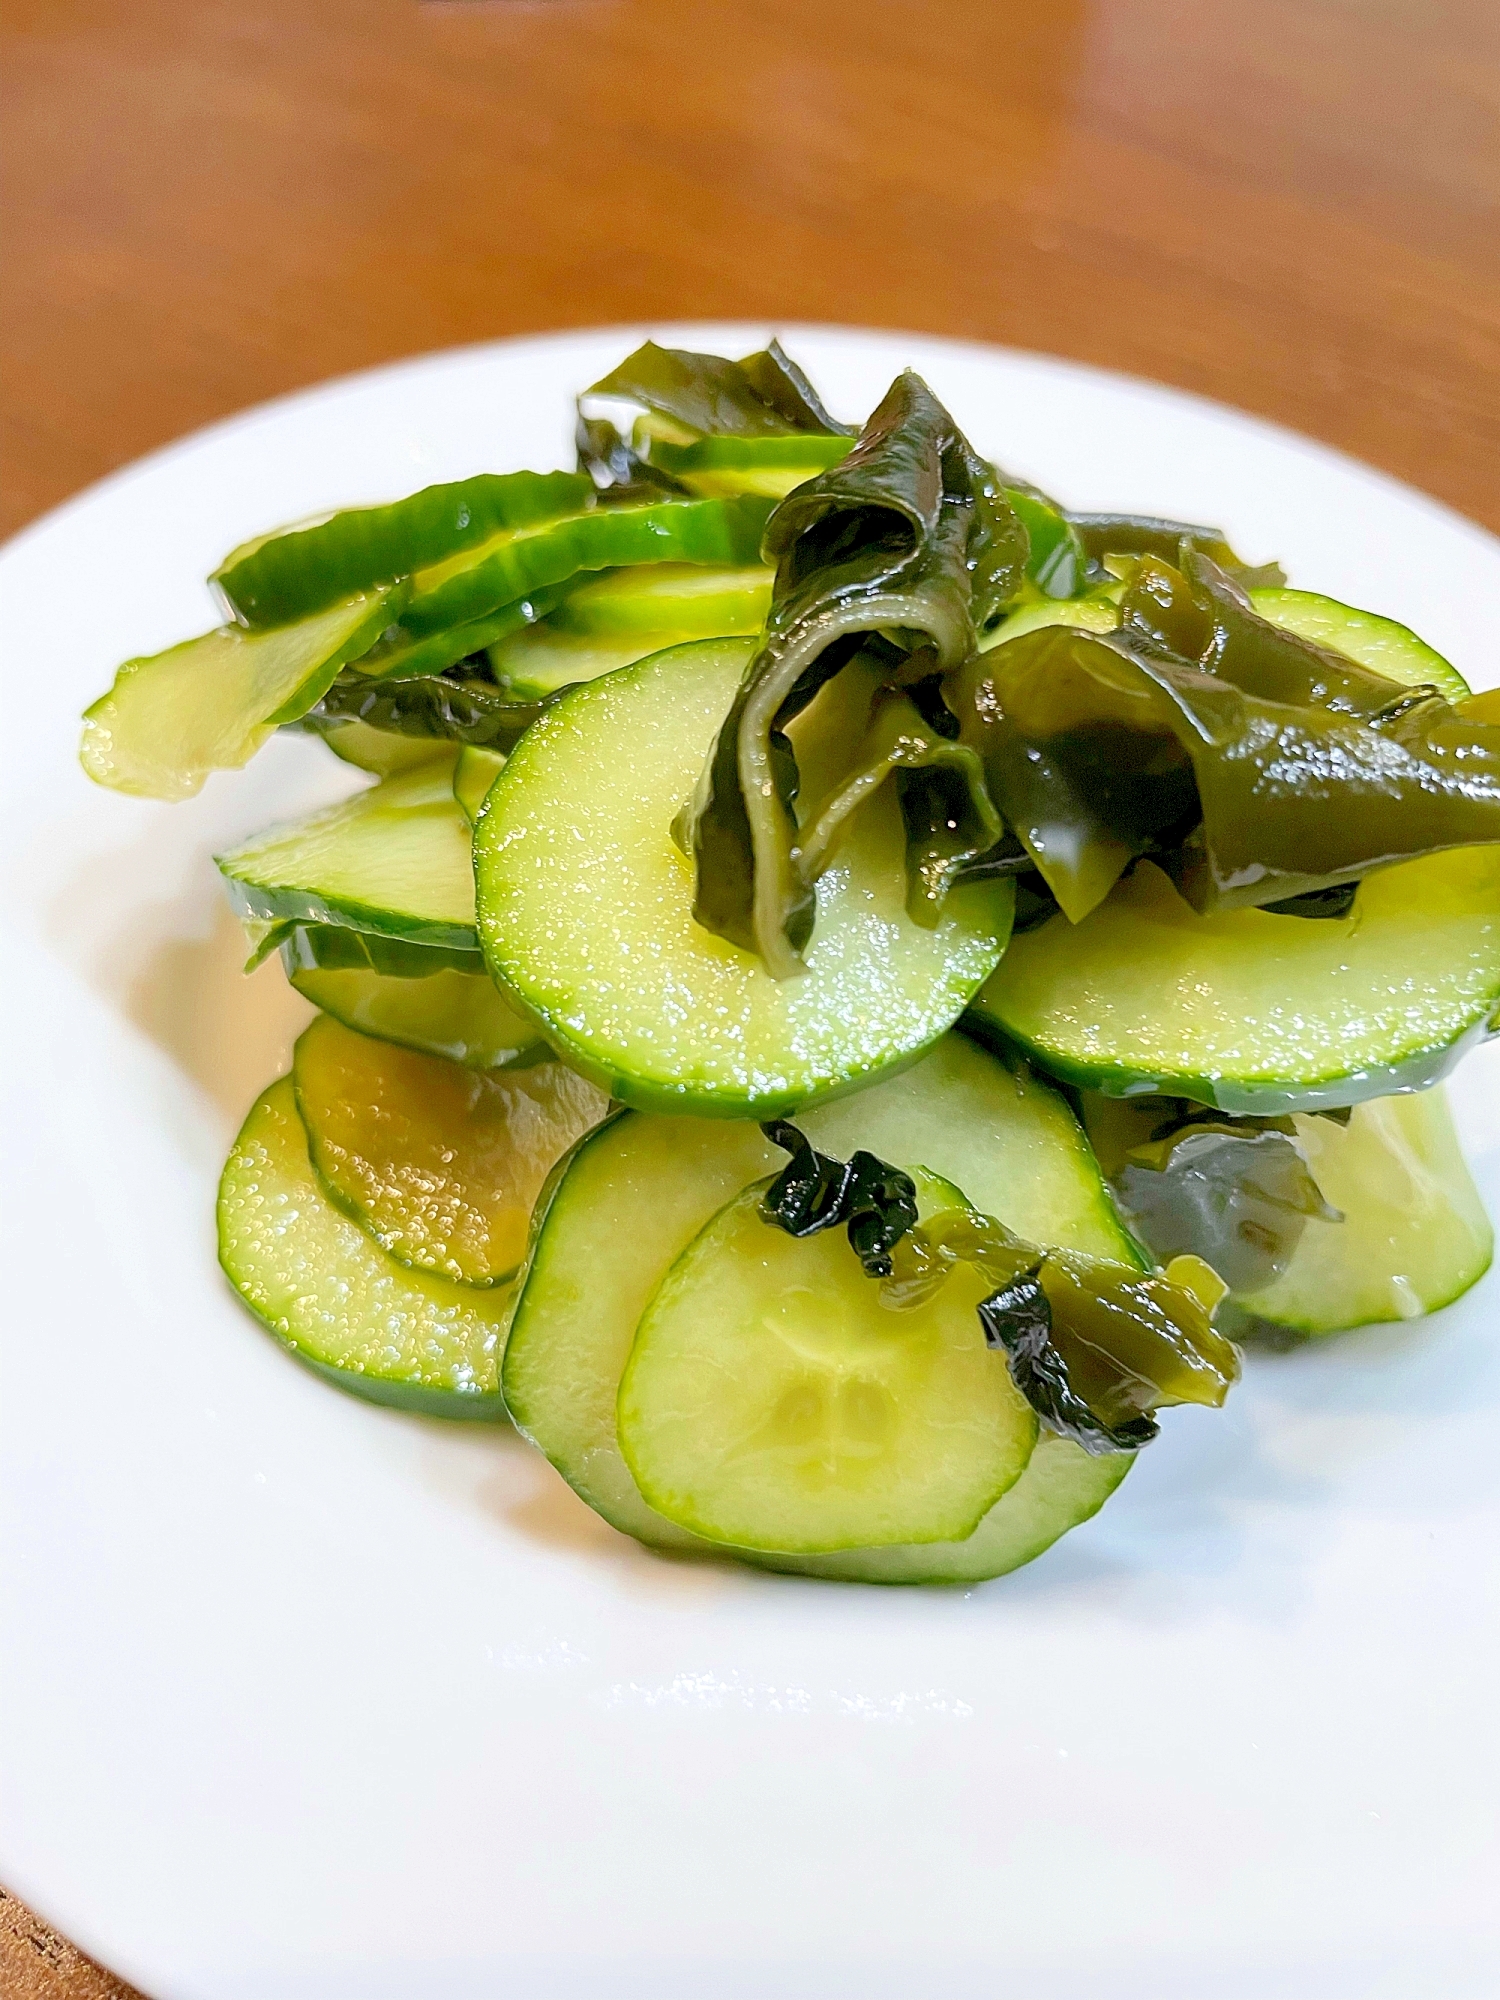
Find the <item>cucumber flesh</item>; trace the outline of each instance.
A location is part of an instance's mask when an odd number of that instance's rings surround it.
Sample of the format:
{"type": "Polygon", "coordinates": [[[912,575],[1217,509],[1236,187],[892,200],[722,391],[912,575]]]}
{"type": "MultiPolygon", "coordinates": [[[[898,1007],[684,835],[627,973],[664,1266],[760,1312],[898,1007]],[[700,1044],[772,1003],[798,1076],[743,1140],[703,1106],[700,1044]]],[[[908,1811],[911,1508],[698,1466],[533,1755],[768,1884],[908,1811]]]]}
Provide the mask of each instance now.
{"type": "MultiPolygon", "coordinates": [[[[533,1025],[508,1005],[486,974],[439,964],[429,972],[382,973],[367,965],[325,966],[299,959],[299,943],[309,935],[301,928],[280,946],[290,984],[315,1006],[351,1030],[376,1039],[483,1070],[500,1069],[537,1058],[546,1048],[533,1025]]],[[[443,956],[424,948],[411,948],[437,960],[443,956]]],[[[360,938],[365,934],[343,933],[347,937],[360,938]]]]}
{"type": "Polygon", "coordinates": [[[323,1197],[314,1174],[290,1076],[272,1085],[255,1104],[226,1162],[218,1198],[219,1259],[232,1285],[256,1317],[296,1356],[325,1379],[368,1400],[430,1416],[504,1421],[497,1374],[514,1293],[461,1286],[434,1274],[406,1270],[387,1257],[363,1231],[323,1197]]]}
{"type": "MultiPolygon", "coordinates": [[[[968,1535],[1023,1472],[1037,1441],[1037,1421],[1002,1356],[988,1345],[975,1309],[994,1284],[968,1266],[957,1267],[931,1299],[909,1311],[892,1311],[839,1230],[797,1240],[767,1222],[761,1211],[769,1177],[748,1187],[711,1221],[668,1270],[640,1322],[618,1394],[619,1444],[644,1499],[668,1518],[715,1542],[760,1549],[812,1552],[957,1540],[968,1535]]],[[[960,1190],[910,1164],[922,1217],[965,1204],[960,1190]]]]}
{"type": "MultiPolygon", "coordinates": [[[[621,1456],[616,1431],[616,1396],[636,1327],[660,1277],[718,1210],[748,1185],[784,1162],[752,1124],[632,1114],[619,1115],[581,1142],[538,1207],[533,1245],[505,1364],[505,1395],[513,1417],[581,1496],[613,1526],[649,1544],[674,1548],[698,1546],[696,1539],[646,1506],[621,1456]]],[[[1026,1239],[1136,1263],[1141,1255],[1119,1220],[1082,1132],[1061,1096],[1022,1067],[1014,1070],[961,1034],[949,1034],[909,1069],[866,1091],[812,1112],[798,1121],[816,1146],[843,1158],[862,1146],[885,1158],[922,1158],[1026,1239]]],[[[911,1581],[953,1575],[954,1544],[914,1561],[911,1581]]],[[[1083,1518],[1102,1502],[1086,1480],[1079,1488],[1083,1518]]],[[[1071,1523],[1053,1512],[1054,1536],[1071,1523]]],[[[876,1567],[890,1568],[895,1552],[886,1550],[876,1567]]],[[[1001,1536],[999,1568],[1010,1542],[1001,1536]]]]}
{"type": "Polygon", "coordinates": [[[774,572],[764,564],[733,567],[661,562],[616,571],[587,581],[572,590],[546,621],[553,630],[598,637],[650,636],[663,632],[677,633],[681,639],[757,634],[768,613],[774,572]]]}
{"type": "Polygon", "coordinates": [[[1378,871],[1363,881],[1348,917],[1313,921],[1251,908],[1198,916],[1153,865],[1143,861],[1077,926],[1058,916],[1017,938],[970,1010],[975,1030],[1003,1036],[1068,1083],[1120,1097],[1151,1093],[1185,1097],[1232,1112],[1266,1116],[1352,1104],[1435,1082],[1487,1031],[1500,1005],[1500,852],[1491,847],[1447,851],[1378,871]]]}
{"type": "Polygon", "coordinates": [[[558,1159],[607,1112],[607,1100],[583,1079],[556,1062],[491,1074],[360,1035],[324,1015],[297,1042],[292,1077],[314,1169],[325,1194],[399,1263],[479,1287],[503,1283],[520,1267],[535,1199],[558,1159]]]}
{"type": "Polygon", "coordinates": [[[769,607],[772,571],[764,566],[728,569],[688,564],[652,564],[614,572],[576,588],[546,621],[490,648],[489,658],[496,675],[516,696],[534,700],[568,685],[587,681],[696,638],[754,635],[760,631],[769,607]]]}
{"type": "Polygon", "coordinates": [[[1267,588],[1250,592],[1252,607],[1270,622],[1350,658],[1376,672],[1405,685],[1432,684],[1448,701],[1459,702],[1470,693],[1466,681],[1442,655],[1402,624],[1316,593],[1280,588],[1267,588]]]}
{"type": "Polygon", "coordinates": [[[1246,1321],[1313,1337],[1370,1323],[1415,1318],[1448,1304],[1475,1283],[1491,1265],[1493,1230],[1461,1152],[1441,1085],[1426,1092],[1380,1099],[1356,1107],[1345,1129],[1327,1120],[1298,1118],[1298,1140],[1326,1201],[1344,1214],[1341,1224],[1310,1219],[1284,1272],[1260,1292],[1234,1295],[1231,1304],[1246,1321]]]}
{"type": "Polygon", "coordinates": [[[711,436],[684,442],[660,434],[666,427],[656,420],[637,427],[637,443],[652,463],[671,473],[692,491],[702,494],[753,493],[779,499],[811,478],[841,462],[855,443],[849,436],[802,433],[782,436],[711,436]]]}
{"type": "Polygon", "coordinates": [[[323,739],[327,746],[340,760],[374,775],[384,777],[442,760],[447,765],[453,761],[455,745],[440,738],[412,736],[376,729],[357,719],[352,718],[322,731],[323,739]]]}
{"type": "Polygon", "coordinates": [[[503,753],[472,745],[464,745],[460,751],[454,766],[452,783],[454,796],[472,826],[478,817],[489,791],[505,762],[503,753]]]}
{"type": "MultiPolygon", "coordinates": [[[[701,928],[693,919],[693,871],[672,840],[671,821],[692,790],[754,644],[733,638],[678,648],[565,695],[526,732],[491,793],[474,839],[481,931],[492,973],[537,1019],[563,1056],[626,1103],[714,1116],[769,1117],[865,1084],[930,1043],[953,1021],[998,959],[1008,935],[1013,893],[1008,882],[972,884],[950,893],[936,929],[922,929],[907,917],[904,842],[898,803],[889,787],[866,807],[818,887],[818,920],[805,976],[779,983],[754,958],[701,928]]],[[[871,683],[846,669],[792,726],[807,797],[817,798],[827,749],[859,729],[871,683]]]]}
{"type": "Polygon", "coordinates": [[[80,760],[94,782],[137,796],[176,801],[196,795],[212,771],[243,767],[280,724],[298,719],[319,700],[344,663],[365,651],[399,608],[391,592],[356,596],[273,632],[251,632],[231,624],[151,657],[130,660],[120,667],[110,690],[85,712],[80,760]]]}
{"type": "Polygon", "coordinates": [[[1087,1454],[1075,1443],[1043,1429],[1024,1471],[968,1537],[957,1541],[798,1555],[782,1552],[734,1551],[746,1562],[775,1571],[831,1580],[883,1584],[972,1584],[998,1577],[1036,1559],[1072,1528],[1095,1515],[1121,1483],[1135,1461],[1132,1453],[1087,1454]]]}
{"type": "Polygon", "coordinates": [[[451,789],[451,765],[446,760],[394,775],[353,798],[287,826],[272,829],[218,859],[236,912],[249,921],[317,924],[365,931],[415,944],[476,950],[471,828],[451,789]]]}

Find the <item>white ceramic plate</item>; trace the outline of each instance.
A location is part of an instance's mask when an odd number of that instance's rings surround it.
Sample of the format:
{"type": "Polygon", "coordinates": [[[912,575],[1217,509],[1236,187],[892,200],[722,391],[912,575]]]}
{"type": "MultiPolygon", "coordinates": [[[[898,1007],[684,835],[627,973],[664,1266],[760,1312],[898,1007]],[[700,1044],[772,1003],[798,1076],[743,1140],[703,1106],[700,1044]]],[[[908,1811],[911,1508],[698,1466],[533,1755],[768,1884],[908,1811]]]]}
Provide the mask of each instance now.
{"type": "MultiPolygon", "coordinates": [[[[1500,1991],[1494,1704],[1500,1395],[1494,1278],[1434,1319],[1252,1364],[1224,1414],[1177,1412],[1115,1502],[1025,1573],[961,1595],[835,1586],[663,1562],[611,1533],[516,1439],[403,1418],[341,1397],[290,1362],[232,1301],[214,1265],[211,1200],[223,1150],[299,1023],[274,967],[244,983],[209,854],[349,782],[314,744],[286,740],[185,807],[155,807],[92,790],[75,765],[76,715],[123,659],[209,623],[202,578],[225,549],[268,524],[482,470],[566,462],[571,396],[638,338],[619,329],[479,348],[392,367],[271,405],[165,450],[59,510],[3,553],[3,1277],[0,1879],[157,2000],[748,2000],[1147,1996],[1152,2000],[1463,2000],[1500,1991]]],[[[1244,553],[1415,625],[1481,686],[1500,669],[1500,546],[1424,498],[1310,443],[1183,395],[1048,360],[911,336],[796,329],[788,337],[838,411],[862,414],[902,364],[923,370],[979,446],[1073,501],[1221,522],[1244,553]]],[[[1476,1058],[1453,1090],[1474,1158],[1500,1210],[1497,1063],[1476,1058]]],[[[697,327],[663,337],[744,352],[766,329],[697,327]]]]}

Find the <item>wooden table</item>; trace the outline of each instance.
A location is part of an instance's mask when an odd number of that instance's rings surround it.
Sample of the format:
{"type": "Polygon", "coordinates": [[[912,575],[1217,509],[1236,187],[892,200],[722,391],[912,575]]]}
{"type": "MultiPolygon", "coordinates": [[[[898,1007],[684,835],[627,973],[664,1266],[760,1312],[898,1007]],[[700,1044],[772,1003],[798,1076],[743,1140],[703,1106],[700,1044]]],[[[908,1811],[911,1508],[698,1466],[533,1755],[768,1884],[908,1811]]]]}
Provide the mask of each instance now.
{"type": "MultiPolygon", "coordinates": [[[[2,37],[10,278],[0,337],[5,392],[0,529],[11,530],[96,477],[192,427],[279,392],[413,351],[526,330],[683,316],[866,322],[1035,347],[1158,378],[1267,415],[1358,454],[1500,530],[1500,9],[1490,0],[797,0],[52,0],[9,0],[2,37]]],[[[37,1994],[102,1994],[53,1941],[21,1987],[0,1942],[0,1985],[37,1994]]]]}

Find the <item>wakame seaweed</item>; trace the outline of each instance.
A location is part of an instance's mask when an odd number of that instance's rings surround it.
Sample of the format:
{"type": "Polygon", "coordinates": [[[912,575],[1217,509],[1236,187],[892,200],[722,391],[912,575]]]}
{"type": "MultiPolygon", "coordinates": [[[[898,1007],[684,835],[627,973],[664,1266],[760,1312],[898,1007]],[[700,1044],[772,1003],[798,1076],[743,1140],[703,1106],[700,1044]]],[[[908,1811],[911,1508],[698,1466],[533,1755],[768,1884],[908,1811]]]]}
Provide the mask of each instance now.
{"type": "Polygon", "coordinates": [[[1202,912],[1306,898],[1356,881],[1372,869],[1443,849],[1500,840],[1500,727],[1463,714],[1430,688],[1402,686],[1258,617],[1236,584],[1207,556],[1186,548],[1180,570],[1153,556],[1142,557],[1123,597],[1120,629],[1103,634],[1059,626],[1036,629],[977,658],[944,680],[944,698],[961,722],[961,738],[981,756],[994,805],[1024,843],[1065,913],[1076,923],[1102,899],[1132,860],[1148,853],[1202,912]]]}
{"type": "Polygon", "coordinates": [[[842,1224],[867,1276],[884,1278],[892,1274],[891,1250],[918,1221],[915,1185],[908,1175],[864,1150],[857,1150],[846,1163],[817,1152],[800,1129],[786,1120],[772,1120],[760,1127],[768,1140],[792,1157],[767,1190],[762,1202],[763,1219],[799,1239],[842,1224]]]}
{"type": "Polygon", "coordinates": [[[898,378],[841,464],[800,486],[776,508],[765,529],[764,552],[778,567],[764,636],[678,830],[696,869],[695,917],[711,931],[756,952],[775,977],[796,975],[813,924],[815,876],[799,844],[792,806],[795,766],[784,729],[831,677],[864,649],[889,681],[914,681],[949,672],[973,654],[977,629],[1013,598],[1024,580],[1028,535],[992,468],[979,459],[925,383],[910,371],[898,378]]]}
{"type": "MultiPolygon", "coordinates": [[[[295,726],[323,734],[348,720],[360,720],[375,729],[399,735],[438,738],[508,752],[534,720],[566,690],[560,689],[537,701],[517,701],[487,677],[486,672],[397,675],[374,679],[350,670],[341,673],[316,706],[295,726]]],[[[460,663],[478,669],[481,661],[460,663]]]]}

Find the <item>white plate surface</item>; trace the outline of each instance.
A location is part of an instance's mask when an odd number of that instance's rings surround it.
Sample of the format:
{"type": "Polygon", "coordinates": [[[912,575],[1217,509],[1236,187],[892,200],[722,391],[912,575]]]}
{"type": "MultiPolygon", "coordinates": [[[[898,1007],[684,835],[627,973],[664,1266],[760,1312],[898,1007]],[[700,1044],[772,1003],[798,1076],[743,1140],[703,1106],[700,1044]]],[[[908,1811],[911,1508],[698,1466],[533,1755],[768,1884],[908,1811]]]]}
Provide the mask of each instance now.
{"type": "MultiPolygon", "coordinates": [[[[618,330],[475,348],[378,371],[266,407],[170,447],[64,507],[0,554],[3,601],[3,1373],[0,1377],[0,1879],[157,2000],[749,2000],[1146,1996],[1153,2000],[1463,2000],[1500,1991],[1495,1707],[1500,1394],[1494,1277],[1435,1319],[1251,1364],[1225,1413],[1177,1412],[1110,1508],[1021,1575],[961,1594],[849,1588],[663,1562],[613,1534],[519,1440],[404,1418],[345,1399],[291,1363],[231,1300],[213,1261],[213,1183],[239,1116],[282,1060],[301,1015],[272,968],[244,983],[209,855],[256,826],[347,787],[317,746],[288,740],[179,808],[94,791],[75,765],[76,715],[123,659],[210,623],[202,578],[225,549],[267,524],[481,470],[567,462],[570,397],[638,337],[618,330]]],[[[1294,579],[1409,620],[1482,686],[1500,678],[1500,545],[1424,498],[1311,443],[1181,394],[1041,358],[898,335],[795,328],[787,337],[839,412],[862,415],[902,364],[921,368],[979,446],[1078,505],[1124,506],[1222,523],[1246,555],[1282,557],[1294,579]]],[[[1493,1212],[1500,1209],[1500,1062],[1481,1054],[1452,1092],[1493,1212]]],[[[663,337],[744,352],[766,329],[696,327],[663,337]]]]}

